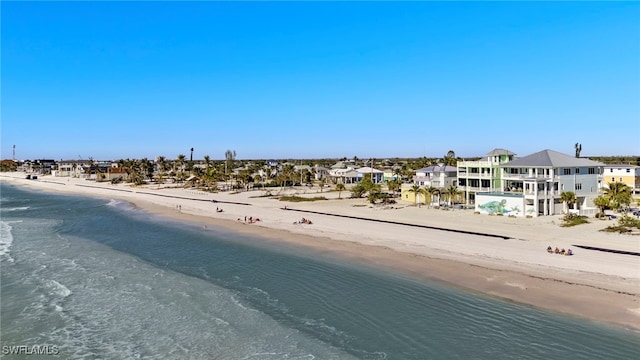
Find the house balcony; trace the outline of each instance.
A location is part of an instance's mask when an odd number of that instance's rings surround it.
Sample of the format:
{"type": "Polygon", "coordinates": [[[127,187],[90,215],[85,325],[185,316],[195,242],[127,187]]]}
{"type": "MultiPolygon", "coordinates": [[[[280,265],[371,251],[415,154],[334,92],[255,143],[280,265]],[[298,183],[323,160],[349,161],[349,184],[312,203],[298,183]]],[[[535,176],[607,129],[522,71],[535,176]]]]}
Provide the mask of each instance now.
{"type": "Polygon", "coordinates": [[[534,179],[543,180],[556,180],[558,176],[550,177],[552,176],[540,175],[539,175],[517,174],[504,174],[503,178],[501,179],[508,181],[510,180],[515,181],[530,180],[534,179]]]}
{"type": "Polygon", "coordinates": [[[479,167],[477,168],[484,167],[493,167],[497,165],[497,163],[495,163],[488,161],[462,161],[457,164],[458,169],[459,168],[463,168],[468,167],[468,168],[479,167]]]}
{"type": "Polygon", "coordinates": [[[484,187],[464,186],[459,186],[458,189],[463,191],[479,193],[477,192],[493,192],[496,190],[490,187],[484,187]]]}
{"type": "Polygon", "coordinates": [[[461,171],[460,171],[458,175],[458,178],[475,179],[491,179],[492,177],[490,173],[468,173],[461,171]]]}
{"type": "Polygon", "coordinates": [[[548,198],[552,197],[557,198],[559,197],[559,192],[556,190],[550,190],[546,192],[542,190],[538,191],[528,190],[524,192],[525,197],[529,198],[533,198],[537,196],[538,198],[542,198],[546,197],[548,198]]]}

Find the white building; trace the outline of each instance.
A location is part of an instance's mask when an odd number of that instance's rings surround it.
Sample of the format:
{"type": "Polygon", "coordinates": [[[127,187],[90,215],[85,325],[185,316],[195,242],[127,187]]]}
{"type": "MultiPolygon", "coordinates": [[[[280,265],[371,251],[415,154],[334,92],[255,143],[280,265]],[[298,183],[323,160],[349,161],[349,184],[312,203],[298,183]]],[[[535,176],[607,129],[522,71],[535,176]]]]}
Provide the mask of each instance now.
{"type": "Polygon", "coordinates": [[[506,214],[520,216],[528,215],[532,216],[561,214],[563,205],[559,197],[562,192],[573,192],[577,198],[576,207],[580,214],[591,214],[597,211],[592,200],[598,196],[598,190],[600,186],[603,164],[584,158],[578,158],[550,150],[544,150],[500,165],[501,172],[500,189],[496,191],[476,194],[476,211],[493,214],[506,214]]]}
{"type": "Polygon", "coordinates": [[[431,186],[440,189],[446,189],[452,186],[457,186],[457,173],[458,169],[456,167],[440,164],[423,168],[416,170],[416,174],[413,179],[414,183],[422,187],[429,187],[431,186]]]}

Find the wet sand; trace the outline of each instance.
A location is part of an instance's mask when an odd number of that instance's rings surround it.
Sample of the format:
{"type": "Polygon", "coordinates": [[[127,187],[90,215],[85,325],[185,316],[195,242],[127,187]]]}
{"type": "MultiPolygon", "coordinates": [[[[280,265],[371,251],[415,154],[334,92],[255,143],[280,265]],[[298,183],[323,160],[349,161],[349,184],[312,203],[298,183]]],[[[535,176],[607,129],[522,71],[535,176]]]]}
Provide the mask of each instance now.
{"type": "Polygon", "coordinates": [[[575,256],[548,254],[545,250],[547,245],[567,248],[579,244],[639,252],[640,244],[638,237],[603,233],[597,230],[611,224],[605,221],[569,228],[559,228],[558,217],[528,219],[491,217],[484,215],[476,215],[471,211],[447,211],[415,207],[408,203],[400,203],[392,208],[371,207],[362,199],[337,199],[337,193],[321,193],[308,189],[292,189],[284,190],[303,196],[325,196],[330,200],[304,203],[284,203],[266,196],[262,190],[240,193],[208,193],[178,188],[159,189],[153,186],[134,188],[75,179],[44,177],[37,181],[25,180],[21,173],[3,173],[0,181],[45,190],[127,200],[149,212],[175,220],[192,223],[204,230],[219,228],[254,236],[268,246],[300,247],[329,258],[336,258],[376,268],[384,268],[414,278],[440,282],[495,297],[551,311],[640,330],[640,257],[589,250],[574,249],[575,256]],[[502,236],[486,236],[418,227],[427,226],[502,236]],[[293,224],[303,217],[311,219],[313,224],[293,224]],[[244,216],[261,219],[253,223],[244,222],[244,216]],[[310,213],[306,211],[351,216],[341,217],[310,213]],[[391,221],[409,224],[403,225],[363,219],[391,221]],[[222,213],[215,212],[216,208],[224,209],[222,213]],[[285,204],[290,210],[282,210],[285,204]]]}

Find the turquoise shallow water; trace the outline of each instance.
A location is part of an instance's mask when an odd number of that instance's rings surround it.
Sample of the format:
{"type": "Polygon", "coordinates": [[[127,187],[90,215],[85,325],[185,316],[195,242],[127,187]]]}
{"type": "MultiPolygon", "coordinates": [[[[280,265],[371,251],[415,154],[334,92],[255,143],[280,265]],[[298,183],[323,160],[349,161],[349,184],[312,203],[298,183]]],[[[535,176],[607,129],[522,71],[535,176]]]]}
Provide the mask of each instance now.
{"type": "MultiPolygon", "coordinates": [[[[60,358],[81,359],[105,358],[110,359],[431,359],[637,359],[640,352],[640,338],[638,333],[553,314],[454,289],[330,259],[215,229],[203,229],[167,222],[144,213],[123,202],[27,191],[1,184],[1,239],[0,244],[2,346],[57,346],[60,358]]],[[[9,354],[6,358],[23,358],[9,354]]]]}

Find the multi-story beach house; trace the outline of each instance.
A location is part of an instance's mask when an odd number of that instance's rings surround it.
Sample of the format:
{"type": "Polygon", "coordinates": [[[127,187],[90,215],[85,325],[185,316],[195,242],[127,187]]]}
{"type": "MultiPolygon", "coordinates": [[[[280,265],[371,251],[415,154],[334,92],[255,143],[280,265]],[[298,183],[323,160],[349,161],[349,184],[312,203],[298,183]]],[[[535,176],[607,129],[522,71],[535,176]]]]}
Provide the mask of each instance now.
{"type": "Polygon", "coordinates": [[[25,160],[23,164],[23,171],[29,173],[50,174],[53,168],[55,168],[56,164],[55,160],[43,159],[37,159],[35,160],[25,160]]]}
{"type": "Polygon", "coordinates": [[[610,164],[603,167],[603,177],[602,186],[607,188],[609,183],[617,183],[615,182],[623,183],[630,187],[634,193],[640,192],[640,166],[617,164],[610,164]]]}
{"type": "Polygon", "coordinates": [[[476,197],[475,211],[492,214],[505,214],[519,216],[530,216],[553,215],[561,214],[563,210],[563,204],[560,198],[562,192],[574,192],[576,199],[574,209],[581,214],[591,214],[597,211],[592,200],[598,196],[604,164],[584,158],[578,158],[550,150],[544,150],[539,152],[501,164],[500,190],[488,192],[477,192],[476,197]]]}
{"type": "Polygon", "coordinates": [[[486,154],[483,160],[475,161],[461,161],[457,163],[457,174],[458,188],[463,191],[466,204],[475,204],[475,194],[479,192],[494,192],[500,190],[502,186],[501,182],[502,176],[502,172],[500,166],[513,160],[516,154],[508,150],[497,148],[486,154]]]}
{"type": "Polygon", "coordinates": [[[328,178],[330,169],[327,168],[316,164],[313,169],[315,180],[322,180],[328,178]]]}
{"type": "MultiPolygon", "coordinates": [[[[406,184],[402,184],[401,189],[401,199],[410,202],[415,202],[423,204],[427,202],[430,197],[423,194],[416,194],[413,190],[413,186],[416,185],[424,189],[431,187],[438,189],[440,191],[444,191],[452,186],[457,186],[457,168],[447,165],[440,164],[423,168],[417,170],[412,183],[406,184]]],[[[434,201],[433,196],[430,201],[434,201]]]]}
{"type": "Polygon", "coordinates": [[[440,164],[416,170],[416,174],[413,178],[413,183],[423,187],[434,187],[440,189],[446,189],[452,186],[457,186],[457,174],[458,170],[456,167],[440,164]]]}
{"type": "Polygon", "coordinates": [[[78,178],[82,176],[85,172],[85,167],[89,168],[89,161],[83,160],[62,160],[57,163],[57,169],[51,172],[53,176],[62,177],[71,177],[78,178]]]}

